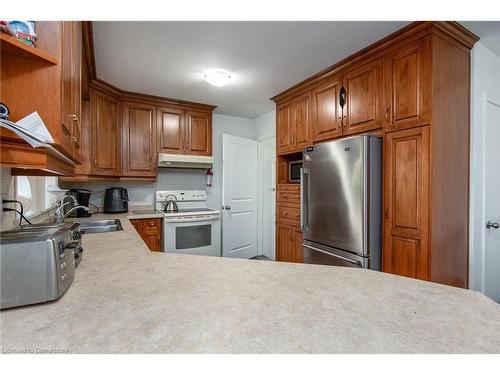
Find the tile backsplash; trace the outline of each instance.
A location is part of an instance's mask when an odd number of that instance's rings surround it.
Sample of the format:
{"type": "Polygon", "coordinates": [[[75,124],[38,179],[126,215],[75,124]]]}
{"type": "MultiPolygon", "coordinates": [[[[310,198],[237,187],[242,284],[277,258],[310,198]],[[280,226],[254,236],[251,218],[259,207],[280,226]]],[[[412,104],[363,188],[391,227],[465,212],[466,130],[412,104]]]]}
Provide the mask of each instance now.
{"type": "Polygon", "coordinates": [[[156,190],[178,190],[182,189],[197,190],[207,190],[207,194],[210,194],[206,185],[206,170],[200,169],[187,169],[165,168],[159,168],[156,181],[152,182],[122,182],[118,181],[70,182],[60,182],[59,185],[61,189],[80,188],[88,189],[92,191],[91,202],[101,209],[103,207],[104,199],[104,193],[106,188],[119,186],[127,189],[129,197],[130,205],[152,205],[154,202],[154,197],[156,190]]]}

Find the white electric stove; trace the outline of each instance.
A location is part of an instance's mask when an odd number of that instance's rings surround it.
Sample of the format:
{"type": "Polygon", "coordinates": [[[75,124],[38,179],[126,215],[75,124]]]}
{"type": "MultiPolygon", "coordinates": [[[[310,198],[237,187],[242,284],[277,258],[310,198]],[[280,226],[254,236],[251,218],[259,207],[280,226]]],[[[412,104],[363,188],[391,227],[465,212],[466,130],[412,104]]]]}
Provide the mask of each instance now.
{"type": "Polygon", "coordinates": [[[162,238],[162,251],[167,252],[195,255],[216,256],[221,256],[221,216],[220,211],[208,208],[206,201],[206,191],[183,190],[156,191],[156,209],[164,213],[164,220],[162,238]],[[164,209],[167,200],[175,200],[178,206],[178,211],[174,212],[165,212],[164,209]]]}

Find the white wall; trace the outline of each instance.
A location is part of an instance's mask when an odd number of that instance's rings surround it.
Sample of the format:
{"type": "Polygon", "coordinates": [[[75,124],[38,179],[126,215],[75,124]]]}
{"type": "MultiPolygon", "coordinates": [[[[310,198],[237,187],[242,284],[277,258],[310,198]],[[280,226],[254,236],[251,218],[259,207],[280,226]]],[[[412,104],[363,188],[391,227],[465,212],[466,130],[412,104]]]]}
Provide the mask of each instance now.
{"type": "Polygon", "coordinates": [[[251,121],[253,121],[254,133],[255,139],[260,140],[266,139],[271,137],[275,137],[276,133],[276,114],[275,110],[272,111],[257,117],[251,121]]]}
{"type": "Polygon", "coordinates": [[[470,208],[470,235],[469,254],[470,258],[469,267],[469,288],[483,292],[483,277],[482,266],[483,262],[484,230],[485,219],[483,206],[484,202],[482,182],[483,176],[484,156],[482,152],[483,146],[483,117],[482,105],[484,94],[491,98],[500,98],[500,57],[480,43],[476,43],[472,51],[472,77],[471,114],[472,118],[471,133],[470,208]]]}

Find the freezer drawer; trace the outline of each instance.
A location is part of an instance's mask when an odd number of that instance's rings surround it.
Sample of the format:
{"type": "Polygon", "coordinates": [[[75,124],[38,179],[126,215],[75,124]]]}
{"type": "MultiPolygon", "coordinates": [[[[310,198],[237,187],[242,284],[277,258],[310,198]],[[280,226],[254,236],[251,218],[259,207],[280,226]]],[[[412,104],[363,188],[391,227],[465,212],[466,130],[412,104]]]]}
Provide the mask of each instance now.
{"type": "Polygon", "coordinates": [[[304,241],[303,246],[303,262],[305,263],[337,266],[359,268],[369,268],[375,270],[380,270],[380,265],[370,262],[370,257],[363,257],[341,250],[314,243],[309,241],[304,241]]]}

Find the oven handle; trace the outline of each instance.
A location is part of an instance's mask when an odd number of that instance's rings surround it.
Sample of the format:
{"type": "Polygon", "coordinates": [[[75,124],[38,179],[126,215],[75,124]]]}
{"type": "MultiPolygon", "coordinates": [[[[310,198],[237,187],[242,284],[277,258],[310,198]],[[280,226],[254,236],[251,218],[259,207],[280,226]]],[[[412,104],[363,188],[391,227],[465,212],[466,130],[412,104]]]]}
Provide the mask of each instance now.
{"type": "Polygon", "coordinates": [[[191,218],[187,219],[171,218],[166,218],[165,221],[167,223],[180,223],[199,222],[210,221],[219,220],[221,216],[213,216],[209,217],[191,218]]]}
{"type": "Polygon", "coordinates": [[[303,244],[303,247],[305,247],[314,251],[318,251],[327,255],[334,257],[339,258],[352,264],[363,266],[363,264],[359,261],[354,260],[341,256],[340,255],[325,251],[309,245],[305,244],[303,244]]]}

